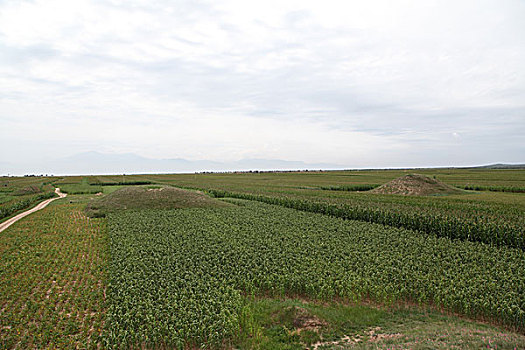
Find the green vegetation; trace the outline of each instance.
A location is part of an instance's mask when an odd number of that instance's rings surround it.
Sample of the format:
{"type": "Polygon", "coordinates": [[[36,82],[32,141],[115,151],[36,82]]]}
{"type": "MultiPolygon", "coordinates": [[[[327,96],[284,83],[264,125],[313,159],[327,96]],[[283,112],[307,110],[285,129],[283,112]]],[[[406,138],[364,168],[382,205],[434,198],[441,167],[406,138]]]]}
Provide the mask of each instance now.
{"type": "Polygon", "coordinates": [[[314,213],[319,213],[350,220],[356,220],[415,230],[443,237],[481,242],[496,245],[525,249],[525,239],[523,217],[518,224],[508,221],[508,217],[496,217],[494,210],[498,208],[494,205],[487,206],[490,211],[487,216],[483,216],[479,205],[468,207],[462,207],[463,211],[452,211],[450,203],[445,202],[443,207],[433,206],[421,206],[417,212],[415,207],[402,207],[405,203],[402,197],[393,197],[388,206],[386,201],[375,202],[376,194],[369,197],[372,201],[366,201],[361,196],[362,201],[348,202],[347,203],[309,200],[286,197],[274,197],[244,193],[215,190],[206,191],[218,199],[226,197],[256,201],[314,213]]]}
{"type": "MultiPolygon", "coordinates": [[[[525,196],[515,193],[477,193],[441,196],[405,196],[376,194],[372,191],[362,192],[315,190],[328,182],[332,185],[346,186],[377,183],[381,179],[385,180],[395,176],[406,174],[406,171],[388,171],[307,172],[301,173],[216,174],[182,175],[147,175],[150,180],[181,187],[206,191],[218,197],[229,197],[261,201],[297,209],[327,214],[339,217],[417,230],[424,233],[451,238],[483,242],[496,245],[525,248],[525,196]]],[[[485,176],[485,182],[495,184],[525,184],[525,170],[485,170],[417,169],[420,173],[437,178],[443,182],[457,182],[459,178],[468,183],[469,176],[480,183],[485,176]]]]}
{"type": "Polygon", "coordinates": [[[90,220],[81,213],[81,204],[53,204],[45,209],[30,215],[0,234],[0,349],[57,348],[65,349],[76,348],[96,348],[101,342],[100,337],[104,324],[105,311],[104,307],[105,249],[105,221],[90,220]]]}
{"type": "Polygon", "coordinates": [[[102,187],[98,186],[90,185],[87,178],[83,178],[80,183],[60,183],[59,185],[61,192],[71,194],[94,194],[102,192],[102,187]]]}
{"type": "Polygon", "coordinates": [[[108,175],[106,176],[90,176],[86,177],[87,181],[92,185],[111,186],[120,186],[127,185],[125,186],[145,185],[153,183],[148,180],[144,180],[141,175],[108,175]]]}
{"type": "Polygon", "coordinates": [[[123,182],[102,182],[98,184],[101,186],[128,186],[147,185],[153,183],[149,181],[125,181],[123,182]]]}
{"type": "Polygon", "coordinates": [[[351,185],[340,185],[326,186],[322,186],[319,188],[323,190],[338,191],[367,191],[371,190],[380,186],[381,185],[375,184],[355,184],[351,185]]]}
{"type": "Polygon", "coordinates": [[[32,206],[43,200],[55,197],[56,196],[54,192],[46,192],[46,193],[15,201],[0,206],[0,219],[6,219],[19,212],[25,209],[29,209],[32,206]]]}
{"type": "Polygon", "coordinates": [[[5,220],[23,210],[28,209],[45,199],[51,198],[56,196],[52,182],[56,180],[55,178],[33,177],[16,178],[8,177],[0,177],[0,221],[5,220]]]}
{"type": "Polygon", "coordinates": [[[493,186],[471,185],[456,185],[456,187],[466,189],[464,190],[483,191],[503,192],[520,193],[525,193],[525,187],[502,186],[493,186]]]}
{"type": "Polygon", "coordinates": [[[114,187],[119,188],[127,186],[135,186],[152,184],[152,181],[142,180],[118,181],[112,181],[113,177],[107,178],[88,176],[90,177],[76,177],[66,178],[56,183],[60,186],[62,192],[70,194],[95,194],[103,192],[106,193],[110,193],[114,190],[107,190],[103,187],[114,187]]]}
{"type": "Polygon", "coordinates": [[[255,192],[269,192],[296,189],[300,187],[316,187],[361,184],[367,185],[374,184],[384,184],[407,174],[416,173],[435,178],[444,183],[454,186],[476,185],[483,186],[518,187],[525,187],[525,169],[513,170],[467,169],[409,169],[407,170],[370,170],[307,172],[244,173],[193,174],[139,175],[129,176],[127,180],[146,180],[154,182],[177,183],[181,185],[198,183],[211,188],[230,190],[242,188],[255,192]]]}
{"type": "Polygon", "coordinates": [[[100,217],[104,216],[109,212],[117,210],[150,208],[153,209],[169,209],[213,207],[220,207],[227,206],[226,203],[216,200],[198,191],[192,191],[169,187],[158,187],[156,188],[132,187],[124,187],[110,193],[103,197],[93,200],[87,205],[86,210],[87,214],[92,217],[100,217]]]}
{"type": "Polygon", "coordinates": [[[525,287],[522,273],[525,269],[525,253],[521,250],[491,247],[484,244],[424,236],[412,231],[389,228],[360,222],[345,221],[325,216],[251,202],[242,202],[242,206],[214,209],[120,211],[109,216],[110,254],[108,295],[110,303],[108,311],[108,346],[127,345],[136,346],[146,340],[146,345],[163,344],[179,348],[193,342],[197,345],[206,343],[217,344],[233,336],[240,325],[239,313],[243,304],[243,295],[266,295],[271,296],[300,295],[323,300],[338,298],[354,301],[371,299],[389,305],[405,301],[428,304],[474,317],[484,317],[521,329],[525,329],[525,306],[521,292],[525,287]]]}
{"type": "Polygon", "coordinates": [[[38,196],[51,196],[55,186],[69,192],[89,195],[73,195],[25,218],[0,234],[0,348],[116,348],[333,349],[337,348],[374,349],[525,348],[525,336],[501,328],[525,333],[525,195],[512,189],[525,188],[525,170],[449,169],[217,174],[137,175],[0,178],[0,212],[13,205],[20,211],[38,202],[38,196]],[[369,190],[413,171],[461,188],[469,186],[477,192],[435,196],[408,196],[376,194],[369,190]],[[491,323],[480,325],[465,316],[491,323]]]}
{"type": "Polygon", "coordinates": [[[240,321],[241,325],[241,331],[234,339],[235,346],[242,349],[303,349],[317,343],[337,341],[349,334],[353,335],[373,327],[384,325],[386,320],[393,318],[393,314],[387,311],[364,305],[347,305],[334,302],[326,303],[312,302],[299,299],[277,298],[249,298],[244,298],[244,303],[240,321]]]}
{"type": "Polygon", "coordinates": [[[337,302],[317,302],[303,299],[273,298],[246,298],[241,315],[241,331],[233,340],[233,348],[270,350],[277,349],[294,349],[301,350],[306,348],[331,349],[448,349],[454,348],[467,349],[518,349],[525,348],[525,337],[484,324],[479,324],[452,316],[447,315],[428,309],[419,309],[411,307],[389,308],[380,308],[374,305],[350,305],[337,302]]]}
{"type": "Polygon", "coordinates": [[[36,185],[29,185],[29,186],[22,188],[13,192],[12,194],[16,196],[21,196],[35,194],[41,193],[43,190],[43,185],[38,186],[36,185]]]}

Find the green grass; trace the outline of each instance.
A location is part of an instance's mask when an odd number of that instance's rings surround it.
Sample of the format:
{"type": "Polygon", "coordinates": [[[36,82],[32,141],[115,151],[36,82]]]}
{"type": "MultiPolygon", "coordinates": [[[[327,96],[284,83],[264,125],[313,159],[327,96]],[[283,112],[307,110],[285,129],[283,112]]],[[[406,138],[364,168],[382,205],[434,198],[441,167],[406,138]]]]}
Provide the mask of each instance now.
{"type": "Polygon", "coordinates": [[[449,349],[453,348],[464,349],[519,349],[525,347],[525,336],[503,330],[486,324],[475,322],[423,308],[409,307],[394,308],[390,309],[373,305],[356,305],[333,302],[323,303],[305,299],[245,298],[241,320],[241,331],[233,341],[234,348],[267,350],[278,349],[303,349],[317,344],[319,349],[449,349]]]}
{"type": "Polygon", "coordinates": [[[330,341],[337,340],[348,334],[355,334],[368,328],[375,327],[384,323],[384,319],[390,316],[388,311],[362,305],[351,305],[336,303],[323,303],[313,302],[297,299],[255,298],[246,298],[242,309],[240,322],[241,332],[233,339],[234,346],[243,349],[302,349],[306,346],[310,346],[320,341],[330,341]]]}
{"type": "Polygon", "coordinates": [[[106,194],[110,194],[116,191],[126,187],[127,186],[104,186],[102,189],[102,193],[106,194]]]}
{"type": "Polygon", "coordinates": [[[72,194],[94,194],[99,193],[103,191],[101,186],[94,185],[90,185],[87,177],[82,179],[80,183],[63,183],[57,184],[61,191],[65,193],[72,194]]]}
{"type": "Polygon", "coordinates": [[[209,197],[201,192],[186,190],[170,187],[151,186],[147,187],[108,186],[107,188],[116,189],[107,191],[106,195],[91,201],[87,206],[86,211],[89,216],[96,217],[104,216],[108,213],[118,210],[141,209],[177,209],[184,208],[221,207],[228,206],[228,204],[209,197]]]}

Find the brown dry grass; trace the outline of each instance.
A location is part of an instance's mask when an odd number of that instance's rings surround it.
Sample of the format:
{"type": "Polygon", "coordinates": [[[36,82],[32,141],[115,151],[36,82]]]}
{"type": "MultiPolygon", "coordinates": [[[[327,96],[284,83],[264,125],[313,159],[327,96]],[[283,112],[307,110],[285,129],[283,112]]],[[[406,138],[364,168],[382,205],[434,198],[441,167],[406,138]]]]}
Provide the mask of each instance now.
{"type": "Polygon", "coordinates": [[[458,194],[464,191],[443,183],[436,179],[424,175],[414,174],[409,174],[393,180],[375,189],[370,191],[370,193],[383,194],[396,194],[412,196],[438,195],[453,194],[458,194]]]}

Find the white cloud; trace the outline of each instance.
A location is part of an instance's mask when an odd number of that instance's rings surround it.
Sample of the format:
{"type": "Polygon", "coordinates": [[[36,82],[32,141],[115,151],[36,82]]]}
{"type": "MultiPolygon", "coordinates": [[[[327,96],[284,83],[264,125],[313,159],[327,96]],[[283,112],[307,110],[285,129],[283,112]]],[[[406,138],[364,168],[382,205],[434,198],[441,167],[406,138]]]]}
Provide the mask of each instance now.
{"type": "Polygon", "coordinates": [[[63,155],[90,150],[130,152],[157,158],[176,157],[225,160],[255,157],[339,163],[348,166],[413,166],[422,163],[439,165],[497,161],[521,161],[525,150],[519,136],[525,129],[525,72],[524,5],[521,1],[357,2],[325,1],[229,1],[207,2],[185,1],[38,1],[0,2],[0,160],[13,160],[31,155],[34,145],[44,154],[63,155]],[[56,129],[61,131],[61,141],[51,140],[56,129]]]}

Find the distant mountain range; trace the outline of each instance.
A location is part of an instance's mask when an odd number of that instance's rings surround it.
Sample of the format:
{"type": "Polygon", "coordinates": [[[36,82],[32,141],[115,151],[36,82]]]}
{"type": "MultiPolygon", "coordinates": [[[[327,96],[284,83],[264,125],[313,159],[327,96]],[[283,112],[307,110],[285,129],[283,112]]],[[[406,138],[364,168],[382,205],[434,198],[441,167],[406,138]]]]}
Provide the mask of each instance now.
{"type": "Polygon", "coordinates": [[[342,169],[342,165],[323,163],[315,164],[298,161],[292,161],[273,159],[246,159],[230,162],[221,162],[205,160],[188,160],[179,158],[171,159],[155,159],[143,157],[132,153],[114,154],[108,154],[91,151],[39,164],[24,164],[0,163],[0,174],[13,174],[17,175],[30,174],[78,175],[85,174],[120,174],[143,173],[180,173],[210,171],[236,171],[265,170],[342,169]]]}
{"type": "MultiPolygon", "coordinates": [[[[0,162],[0,175],[48,174],[63,175],[106,174],[161,173],[187,173],[209,171],[217,172],[224,171],[275,170],[327,170],[350,169],[341,165],[325,163],[308,163],[300,161],[291,161],[275,159],[246,159],[230,162],[222,162],[206,160],[188,160],[180,158],[168,159],[155,159],[143,157],[132,153],[109,154],[91,151],[77,154],[67,157],[40,163],[16,163],[0,162]]],[[[456,167],[463,169],[525,169],[525,164],[498,164],[468,167],[456,167]]]]}

